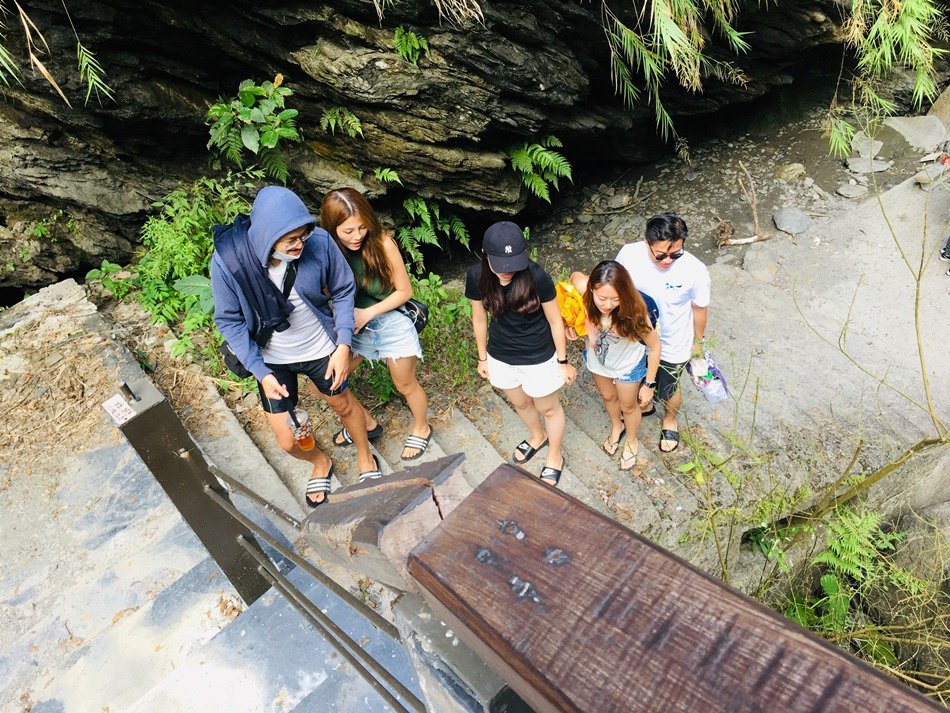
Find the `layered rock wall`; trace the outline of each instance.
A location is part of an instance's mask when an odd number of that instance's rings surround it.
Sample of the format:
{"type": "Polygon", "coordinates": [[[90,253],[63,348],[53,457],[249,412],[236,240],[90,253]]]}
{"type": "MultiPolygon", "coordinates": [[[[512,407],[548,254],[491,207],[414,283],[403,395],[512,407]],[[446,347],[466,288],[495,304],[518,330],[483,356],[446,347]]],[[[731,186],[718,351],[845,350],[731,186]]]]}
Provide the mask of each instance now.
{"type": "MultiPolygon", "coordinates": [[[[511,216],[523,208],[528,197],[510,168],[505,151],[514,142],[554,133],[565,142],[567,155],[574,160],[646,161],[666,150],[655,136],[652,106],[625,112],[610,86],[607,49],[597,3],[553,0],[540,6],[527,0],[482,2],[486,22],[456,26],[440,21],[430,0],[400,0],[380,22],[369,0],[258,3],[119,2],[115,0],[68,0],[69,13],[85,45],[97,53],[117,100],[83,104],[85,91],[74,70],[75,40],[61,2],[38,0],[27,8],[52,50],[44,59],[74,105],[67,108],[38,73],[24,72],[23,86],[12,86],[0,108],[0,286],[37,287],[110,259],[129,260],[150,204],[182,182],[214,171],[209,165],[203,116],[214,99],[233,96],[240,81],[248,77],[260,82],[281,72],[295,92],[290,104],[299,110],[304,143],[290,150],[291,185],[314,202],[330,187],[348,183],[379,197],[388,190],[372,178],[375,166],[396,168],[407,191],[440,198],[464,210],[511,216]],[[399,58],[393,47],[393,30],[402,24],[428,39],[431,52],[415,66],[399,58]],[[360,117],[365,138],[329,134],[319,128],[322,111],[342,105],[360,117]]],[[[750,79],[743,87],[710,80],[701,96],[670,89],[666,101],[674,116],[708,113],[724,105],[753,98],[790,79],[785,71],[811,47],[836,41],[838,13],[832,0],[811,0],[754,10],[740,18],[740,27],[751,32],[752,52],[736,61],[750,79]]],[[[15,56],[23,57],[22,38],[10,29],[6,38],[15,56]]]]}

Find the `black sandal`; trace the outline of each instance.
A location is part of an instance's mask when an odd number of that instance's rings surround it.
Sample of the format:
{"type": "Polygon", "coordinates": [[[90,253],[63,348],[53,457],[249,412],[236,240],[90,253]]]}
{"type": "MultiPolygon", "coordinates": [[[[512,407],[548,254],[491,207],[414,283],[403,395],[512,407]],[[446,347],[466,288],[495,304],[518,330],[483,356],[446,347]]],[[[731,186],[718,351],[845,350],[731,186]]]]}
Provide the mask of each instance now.
{"type": "Polygon", "coordinates": [[[414,449],[418,451],[416,454],[409,456],[401,455],[401,459],[405,461],[410,461],[415,460],[424,455],[426,451],[433,434],[433,430],[430,424],[428,434],[425,438],[409,434],[404,443],[403,452],[407,449],[414,449]]]}
{"type": "Polygon", "coordinates": [[[524,440],[516,446],[512,459],[517,465],[523,465],[532,459],[536,453],[548,445],[548,440],[546,437],[542,444],[535,448],[530,445],[527,440],[524,440]],[[519,459],[516,454],[521,454],[523,458],[519,459]]]}
{"type": "Polygon", "coordinates": [[[558,470],[549,466],[545,466],[541,471],[539,478],[543,481],[554,481],[549,483],[552,487],[557,487],[564,468],[566,464],[566,459],[562,454],[562,461],[561,466],[558,470]]]}
{"type": "Polygon", "coordinates": [[[311,477],[308,481],[305,496],[306,503],[311,509],[315,509],[329,500],[331,478],[334,474],[332,463],[326,476],[318,477],[311,477]],[[324,493],[323,499],[319,501],[312,501],[309,496],[324,493]]]}
{"type": "MultiPolygon", "coordinates": [[[[354,441],[345,426],[335,433],[333,439],[334,446],[343,447],[353,445],[354,441]]],[[[370,442],[374,442],[380,438],[383,434],[383,428],[381,424],[377,422],[377,426],[370,430],[367,430],[367,437],[370,442]]]]}
{"type": "Polygon", "coordinates": [[[679,447],[680,441],[679,431],[667,429],[662,429],[660,433],[660,443],[657,445],[661,453],[672,453],[679,447]],[[664,450],[662,446],[662,440],[670,441],[674,441],[675,443],[674,447],[668,450],[664,450]]]}
{"type": "Polygon", "coordinates": [[[358,482],[362,483],[367,480],[381,478],[383,475],[379,467],[379,462],[377,456],[372,455],[375,465],[375,469],[370,471],[364,472],[359,474],[358,482]]]}

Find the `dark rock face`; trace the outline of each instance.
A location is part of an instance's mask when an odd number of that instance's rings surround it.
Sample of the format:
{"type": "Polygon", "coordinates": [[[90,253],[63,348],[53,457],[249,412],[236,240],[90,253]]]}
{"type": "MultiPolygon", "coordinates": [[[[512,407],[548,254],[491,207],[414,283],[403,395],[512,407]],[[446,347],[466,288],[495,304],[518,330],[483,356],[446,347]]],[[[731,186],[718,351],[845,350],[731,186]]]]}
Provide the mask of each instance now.
{"type": "MultiPolygon", "coordinates": [[[[0,107],[0,286],[38,287],[102,261],[128,261],[150,204],[183,181],[210,172],[203,113],[218,96],[231,97],[245,77],[259,82],[282,72],[295,93],[291,100],[306,142],[288,151],[292,186],[315,205],[327,189],[346,183],[377,197],[388,191],[372,177],[375,166],[396,168],[407,190],[494,216],[516,214],[528,199],[504,152],[513,143],[549,134],[558,135],[572,160],[646,161],[667,150],[655,137],[652,106],[624,112],[610,85],[607,51],[597,3],[553,0],[541,6],[527,0],[482,2],[486,23],[457,27],[439,20],[430,0],[401,0],[380,23],[370,0],[258,3],[120,2],[116,0],[68,0],[67,5],[84,44],[97,54],[118,101],[81,106],[85,92],[74,72],[75,41],[59,0],[30,2],[29,11],[54,51],[44,59],[75,106],[66,108],[41,77],[26,73],[23,87],[12,87],[0,107]],[[432,51],[415,66],[399,58],[393,48],[393,29],[402,23],[428,39],[432,51]],[[343,105],[361,118],[365,138],[328,134],[319,128],[323,110],[343,105]],[[37,237],[39,223],[56,227],[37,237]]],[[[701,96],[670,89],[666,101],[674,117],[707,113],[727,104],[746,101],[791,80],[786,71],[808,48],[835,41],[837,9],[833,0],[805,0],[743,15],[739,28],[752,32],[753,51],[736,62],[750,79],[744,87],[710,80],[701,96]]],[[[16,57],[24,56],[12,29],[6,34],[16,57]]]]}

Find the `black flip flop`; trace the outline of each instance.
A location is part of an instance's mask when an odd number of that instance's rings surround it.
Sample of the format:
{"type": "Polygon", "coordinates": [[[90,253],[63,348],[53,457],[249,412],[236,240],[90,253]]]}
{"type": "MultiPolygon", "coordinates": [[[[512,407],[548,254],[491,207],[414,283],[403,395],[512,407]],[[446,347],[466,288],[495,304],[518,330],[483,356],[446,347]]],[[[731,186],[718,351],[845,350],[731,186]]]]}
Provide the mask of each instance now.
{"type": "MultiPolygon", "coordinates": [[[[353,445],[354,441],[345,426],[335,433],[333,437],[333,442],[336,447],[343,447],[353,445]],[[342,441],[337,440],[342,436],[342,441]]],[[[367,437],[370,442],[374,442],[380,438],[383,434],[383,428],[381,424],[377,422],[377,426],[370,430],[367,430],[367,437]]]]}
{"type": "Polygon", "coordinates": [[[334,472],[332,464],[326,476],[318,477],[311,477],[308,481],[305,496],[305,501],[310,508],[314,509],[328,502],[330,491],[330,482],[334,472]],[[309,496],[318,494],[325,493],[324,498],[318,502],[311,500],[309,496]]]}
{"type": "Polygon", "coordinates": [[[375,465],[375,469],[373,470],[364,472],[359,474],[358,482],[362,483],[367,480],[381,478],[383,475],[379,467],[379,462],[377,456],[372,455],[375,465]]]}
{"type": "Polygon", "coordinates": [[[566,457],[562,456],[562,463],[560,468],[556,469],[545,465],[538,477],[543,481],[554,481],[551,483],[547,483],[553,487],[557,487],[564,468],[566,464],[566,457]]]}
{"type": "Polygon", "coordinates": [[[515,452],[512,457],[513,462],[519,465],[523,465],[532,459],[536,453],[548,445],[548,440],[546,437],[542,444],[535,448],[530,445],[527,440],[524,440],[515,447],[515,452]],[[523,458],[519,459],[515,454],[521,454],[523,458]]]}
{"type": "Polygon", "coordinates": [[[409,456],[400,456],[403,461],[411,461],[420,458],[426,451],[433,434],[433,430],[430,424],[428,434],[425,438],[412,435],[409,435],[404,442],[403,450],[410,449],[415,449],[418,451],[415,455],[409,456]]]}
{"type": "Polygon", "coordinates": [[[680,441],[680,435],[678,431],[667,429],[661,429],[660,436],[658,447],[661,453],[672,453],[679,447],[680,441]],[[674,447],[668,450],[664,450],[661,444],[663,440],[674,441],[675,443],[674,447]]]}

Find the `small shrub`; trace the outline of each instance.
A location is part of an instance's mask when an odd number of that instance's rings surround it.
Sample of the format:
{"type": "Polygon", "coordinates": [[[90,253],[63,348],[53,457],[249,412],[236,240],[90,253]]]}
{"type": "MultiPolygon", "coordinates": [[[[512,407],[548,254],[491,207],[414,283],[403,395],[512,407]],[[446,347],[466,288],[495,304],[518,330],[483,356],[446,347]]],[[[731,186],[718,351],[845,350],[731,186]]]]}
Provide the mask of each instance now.
{"type": "Polygon", "coordinates": [[[104,288],[108,290],[116,299],[122,299],[138,286],[138,281],[127,272],[128,277],[119,277],[123,270],[122,266],[104,259],[100,267],[89,271],[85,277],[86,281],[95,280],[100,280],[104,288]]]}
{"type": "Polygon", "coordinates": [[[400,58],[418,67],[418,61],[423,54],[428,55],[429,51],[429,46],[426,39],[417,35],[413,31],[408,31],[402,26],[398,26],[395,31],[393,40],[395,49],[400,58]]]}
{"type": "Polygon", "coordinates": [[[208,149],[215,149],[229,161],[242,169],[244,150],[250,151],[256,156],[267,175],[285,184],[288,177],[287,165],[279,146],[281,141],[302,141],[294,123],[298,113],[296,109],[285,108],[285,100],[294,93],[291,89],[282,85],[283,77],[279,73],[272,82],[266,81],[258,87],[252,80],[245,80],[239,85],[237,98],[228,102],[221,99],[209,108],[206,121],[210,123],[208,149]]]}
{"type": "Polygon", "coordinates": [[[509,148],[508,153],[512,167],[519,175],[526,188],[536,196],[550,203],[550,186],[558,190],[560,178],[566,178],[572,182],[572,168],[567,159],[560,153],[552,149],[564,146],[554,135],[543,137],[539,142],[518,144],[509,148]]]}
{"type": "Polygon", "coordinates": [[[335,135],[335,133],[338,128],[352,138],[358,135],[363,139],[363,132],[361,122],[355,114],[345,107],[334,107],[323,111],[321,118],[320,125],[323,130],[335,135]]]}

